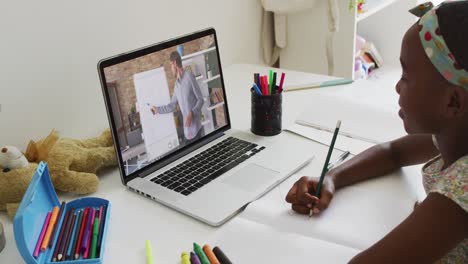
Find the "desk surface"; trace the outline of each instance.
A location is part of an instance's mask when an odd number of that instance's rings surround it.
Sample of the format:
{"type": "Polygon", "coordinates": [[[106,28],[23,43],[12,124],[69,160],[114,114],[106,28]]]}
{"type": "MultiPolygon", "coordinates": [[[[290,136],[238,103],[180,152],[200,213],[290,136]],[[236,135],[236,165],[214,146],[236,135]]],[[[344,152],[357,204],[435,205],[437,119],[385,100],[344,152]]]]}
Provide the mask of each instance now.
{"type": "MultiPolygon", "coordinates": [[[[388,232],[400,222],[411,212],[414,201],[419,197],[420,186],[417,182],[420,178],[417,166],[408,168],[398,173],[343,189],[338,192],[330,208],[319,217],[311,219],[292,213],[284,200],[287,191],[293,182],[302,175],[318,175],[327,150],[326,146],[304,139],[310,146],[315,158],[311,163],[260,199],[250,204],[245,211],[221,227],[215,228],[197,221],[153,201],[142,197],[126,189],[121,183],[117,169],[111,170],[100,176],[101,181],[98,192],[92,195],[107,199],[112,203],[110,224],[105,249],[105,263],[145,263],[145,239],[152,240],[154,263],[180,263],[180,252],[191,250],[192,243],[220,245],[236,263],[258,263],[266,259],[275,260],[309,260],[307,249],[313,251],[315,260],[325,260],[329,263],[342,263],[361,250],[369,246],[388,232]],[[287,250],[287,254],[281,258],[270,252],[279,252],[281,248],[287,250]]],[[[386,77],[390,79],[389,87],[383,87],[377,82],[358,82],[348,85],[307,90],[285,93],[283,99],[283,121],[284,127],[293,122],[295,118],[307,105],[307,97],[323,94],[334,94],[364,101],[380,107],[397,108],[397,96],[394,91],[392,78],[386,77]]],[[[225,68],[225,81],[229,106],[233,127],[248,131],[250,126],[250,103],[249,90],[253,72],[267,73],[269,68],[258,66],[238,64],[225,68]]],[[[6,247],[0,254],[0,263],[20,263],[21,259],[15,245],[11,221],[2,211],[0,219],[4,224],[7,242],[6,247]]],[[[289,78],[298,80],[311,74],[286,71],[286,83],[289,78]]],[[[71,200],[78,198],[68,194],[60,195],[60,199],[71,200]]],[[[278,138],[285,136],[297,136],[284,132],[278,138]]]]}

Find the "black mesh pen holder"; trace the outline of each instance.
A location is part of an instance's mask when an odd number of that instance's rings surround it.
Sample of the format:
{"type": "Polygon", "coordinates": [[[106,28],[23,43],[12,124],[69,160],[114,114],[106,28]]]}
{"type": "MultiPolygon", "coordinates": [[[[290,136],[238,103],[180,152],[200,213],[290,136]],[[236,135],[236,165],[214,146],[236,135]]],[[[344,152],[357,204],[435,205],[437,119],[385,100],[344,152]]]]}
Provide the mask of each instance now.
{"type": "Polygon", "coordinates": [[[252,133],[262,136],[273,136],[281,133],[282,129],[282,93],[274,93],[271,95],[260,95],[251,88],[251,129],[252,133]]]}

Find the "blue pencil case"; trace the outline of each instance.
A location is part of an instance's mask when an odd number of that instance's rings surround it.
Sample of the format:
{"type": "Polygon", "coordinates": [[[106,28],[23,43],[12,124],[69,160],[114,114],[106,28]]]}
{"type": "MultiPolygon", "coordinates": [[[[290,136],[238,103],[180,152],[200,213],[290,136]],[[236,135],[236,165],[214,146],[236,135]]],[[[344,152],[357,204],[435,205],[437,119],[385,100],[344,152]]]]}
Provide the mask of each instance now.
{"type": "MultiPolygon", "coordinates": [[[[51,181],[47,165],[46,163],[41,162],[36,171],[21,202],[14,219],[14,234],[17,247],[24,261],[29,264],[46,264],[59,262],[68,263],[99,264],[103,262],[105,243],[110,216],[110,204],[108,200],[92,197],[81,198],[66,203],[63,208],[63,213],[57,216],[56,225],[56,230],[50,238],[52,246],[41,252],[38,257],[34,257],[34,252],[39,239],[40,238],[47,215],[56,207],[61,206],[51,181]],[[99,231],[98,241],[100,246],[94,258],[85,258],[80,254],[79,258],[75,259],[71,250],[72,255],[72,259],[63,260],[54,262],[53,260],[55,248],[57,247],[61,231],[62,225],[64,225],[64,229],[63,234],[65,234],[65,222],[67,213],[71,217],[71,212],[77,212],[73,219],[77,220],[73,223],[78,223],[78,212],[84,216],[84,211],[94,212],[94,208],[101,211],[101,219],[102,229],[95,229],[99,231]]],[[[73,233],[72,222],[75,220],[70,220],[69,243],[73,243],[70,234],[80,235],[77,227],[73,233]]],[[[93,213],[89,218],[98,217],[98,214],[93,213]]],[[[88,223],[94,222],[90,219],[88,223]]]]}

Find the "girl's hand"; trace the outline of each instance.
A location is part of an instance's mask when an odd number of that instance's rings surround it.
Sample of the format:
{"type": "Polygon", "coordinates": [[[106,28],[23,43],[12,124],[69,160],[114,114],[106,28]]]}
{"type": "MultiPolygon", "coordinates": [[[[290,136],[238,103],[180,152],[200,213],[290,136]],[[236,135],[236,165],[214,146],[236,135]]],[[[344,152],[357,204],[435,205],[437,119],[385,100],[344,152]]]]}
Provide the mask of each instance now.
{"type": "Polygon", "coordinates": [[[291,203],[293,210],[301,214],[309,214],[311,209],[313,210],[313,214],[317,214],[326,209],[329,205],[332,199],[335,192],[335,186],[332,177],[326,174],[321,188],[320,197],[315,196],[316,189],[320,178],[313,178],[305,176],[301,177],[298,181],[296,181],[289,191],[286,197],[286,202],[291,203]]]}

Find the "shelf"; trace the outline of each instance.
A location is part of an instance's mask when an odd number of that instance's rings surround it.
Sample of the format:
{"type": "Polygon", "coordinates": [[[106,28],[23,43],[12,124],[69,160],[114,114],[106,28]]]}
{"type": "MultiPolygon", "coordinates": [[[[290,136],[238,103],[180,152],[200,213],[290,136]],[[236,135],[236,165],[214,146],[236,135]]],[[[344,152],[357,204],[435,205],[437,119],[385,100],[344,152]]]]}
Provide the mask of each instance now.
{"type": "Polygon", "coordinates": [[[200,124],[203,126],[204,126],[211,123],[211,121],[209,120],[205,120],[207,121],[204,121],[200,124]]]}
{"type": "Polygon", "coordinates": [[[367,18],[380,11],[398,0],[369,0],[364,4],[364,8],[363,8],[365,12],[360,14],[357,14],[356,21],[359,22],[366,19],[367,18]]]}
{"type": "Polygon", "coordinates": [[[224,105],[224,101],[222,102],[221,102],[212,106],[207,107],[207,110],[212,110],[216,108],[220,107],[224,105]]]}
{"type": "Polygon", "coordinates": [[[216,47],[212,47],[201,51],[189,54],[185,56],[182,56],[181,58],[182,60],[186,60],[203,54],[209,52],[216,50],[216,47]]]}
{"type": "Polygon", "coordinates": [[[197,79],[195,80],[200,80],[204,78],[204,76],[203,75],[200,75],[195,77],[197,79]]]}
{"type": "Polygon", "coordinates": [[[216,75],[203,81],[205,83],[207,83],[216,79],[220,78],[220,77],[219,73],[218,75],[216,75]]]}

